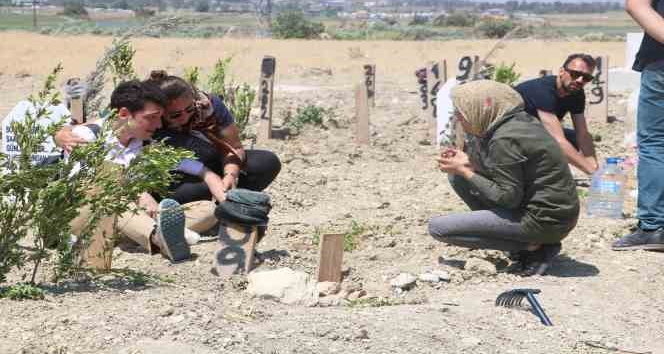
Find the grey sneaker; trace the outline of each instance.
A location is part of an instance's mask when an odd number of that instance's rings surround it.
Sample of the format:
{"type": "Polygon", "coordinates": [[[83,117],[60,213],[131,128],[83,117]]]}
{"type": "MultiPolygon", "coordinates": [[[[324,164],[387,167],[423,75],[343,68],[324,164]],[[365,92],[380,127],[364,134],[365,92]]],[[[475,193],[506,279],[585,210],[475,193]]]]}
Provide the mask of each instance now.
{"type": "Polygon", "coordinates": [[[178,202],[172,199],[163,199],[159,204],[159,209],[157,217],[157,223],[156,242],[162,252],[167,258],[173,262],[189,259],[191,255],[190,248],[185,237],[185,217],[184,212],[178,202]]]}
{"type": "Polygon", "coordinates": [[[612,245],[612,249],[617,251],[626,250],[664,250],[664,228],[660,228],[652,231],[643,230],[639,227],[637,230],[630,234],[624,236],[616,241],[612,245]]]}

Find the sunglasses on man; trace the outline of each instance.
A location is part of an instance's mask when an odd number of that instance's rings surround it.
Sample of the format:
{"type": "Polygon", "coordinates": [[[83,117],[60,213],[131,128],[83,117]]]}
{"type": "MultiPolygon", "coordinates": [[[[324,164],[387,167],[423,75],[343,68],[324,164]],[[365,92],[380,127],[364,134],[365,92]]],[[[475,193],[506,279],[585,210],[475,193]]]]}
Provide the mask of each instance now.
{"type": "Polygon", "coordinates": [[[184,113],[191,114],[195,112],[196,108],[195,103],[192,102],[189,106],[182,110],[176,111],[169,114],[168,113],[168,118],[172,120],[174,120],[180,118],[183,114],[184,113]]]}
{"type": "Polygon", "coordinates": [[[592,81],[594,77],[592,74],[586,73],[580,71],[574,70],[568,68],[564,68],[565,71],[569,73],[570,77],[574,80],[577,80],[580,76],[584,82],[588,82],[592,81]]]}

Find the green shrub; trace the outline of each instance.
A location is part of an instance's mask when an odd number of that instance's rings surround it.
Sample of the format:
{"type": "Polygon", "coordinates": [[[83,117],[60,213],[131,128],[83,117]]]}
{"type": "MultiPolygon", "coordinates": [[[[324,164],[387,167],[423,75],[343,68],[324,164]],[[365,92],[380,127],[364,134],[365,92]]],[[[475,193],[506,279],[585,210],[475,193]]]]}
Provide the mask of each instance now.
{"type": "Polygon", "coordinates": [[[200,68],[196,66],[192,67],[189,67],[185,68],[183,78],[189,83],[193,86],[197,86],[199,84],[200,76],[200,68]]]}
{"type": "Polygon", "coordinates": [[[196,12],[209,12],[210,10],[210,5],[208,0],[199,0],[195,3],[195,7],[194,8],[196,12]]]}
{"type": "Polygon", "coordinates": [[[44,292],[42,289],[31,284],[21,283],[0,290],[0,298],[7,298],[13,300],[39,300],[44,299],[44,292]]]}
{"type": "Polygon", "coordinates": [[[480,34],[486,37],[491,38],[502,38],[516,26],[512,21],[508,20],[493,20],[485,20],[479,23],[477,27],[476,27],[480,34]]]}
{"type": "Polygon", "coordinates": [[[334,113],[332,109],[327,109],[311,104],[297,107],[295,115],[293,115],[290,111],[286,112],[284,119],[284,125],[289,128],[291,134],[296,135],[307,125],[312,125],[318,127],[325,127],[324,123],[326,119],[334,117],[334,113]]]}
{"type": "Polygon", "coordinates": [[[446,27],[470,27],[474,26],[476,21],[476,17],[472,15],[467,12],[463,12],[453,12],[448,15],[442,15],[433,20],[433,26],[446,27]]]}
{"type": "Polygon", "coordinates": [[[83,1],[77,0],[68,0],[70,1],[65,1],[63,5],[64,7],[62,15],[70,17],[89,18],[89,15],[86,9],[85,9],[83,1]]]}
{"type": "Polygon", "coordinates": [[[275,20],[272,26],[273,33],[276,37],[285,39],[294,38],[306,39],[315,38],[325,31],[325,26],[321,23],[313,22],[306,19],[304,13],[300,11],[293,10],[280,13],[275,20]]]}
{"type": "Polygon", "coordinates": [[[495,81],[507,84],[513,86],[519,79],[521,75],[514,70],[515,62],[508,66],[502,62],[501,64],[492,69],[491,79],[495,81]]]}

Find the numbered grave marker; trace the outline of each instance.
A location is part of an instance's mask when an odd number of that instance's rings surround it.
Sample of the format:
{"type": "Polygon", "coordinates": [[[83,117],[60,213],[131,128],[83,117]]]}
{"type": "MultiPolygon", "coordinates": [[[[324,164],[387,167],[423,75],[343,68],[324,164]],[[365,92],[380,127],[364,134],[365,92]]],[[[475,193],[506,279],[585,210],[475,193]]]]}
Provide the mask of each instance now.
{"type": "Polygon", "coordinates": [[[273,97],[274,78],[276,67],[276,58],[269,56],[265,56],[262,61],[261,66],[261,71],[259,87],[260,119],[258,134],[258,138],[262,140],[270,139],[272,136],[272,119],[273,97]]]}
{"type": "Polygon", "coordinates": [[[253,267],[254,251],[255,245],[257,241],[257,226],[248,226],[224,222],[220,224],[219,233],[219,237],[220,249],[215,254],[212,272],[216,275],[223,277],[243,273],[249,273],[253,267]]]}
{"type": "Polygon", "coordinates": [[[376,95],[375,86],[375,78],[376,72],[375,65],[368,64],[364,66],[365,84],[366,88],[368,101],[371,107],[375,107],[375,93],[376,95]]]}
{"type": "Polygon", "coordinates": [[[436,120],[438,115],[437,106],[437,94],[442,84],[447,81],[447,72],[446,61],[444,60],[440,62],[432,62],[427,68],[427,97],[429,97],[428,108],[426,111],[431,114],[427,119],[429,123],[429,134],[431,137],[432,144],[436,144],[437,140],[436,120]]]}
{"type": "Polygon", "coordinates": [[[456,79],[460,82],[470,81],[476,79],[479,73],[480,66],[479,63],[479,57],[475,55],[474,59],[469,56],[463,56],[459,61],[458,65],[458,69],[456,79]]]}
{"type": "Polygon", "coordinates": [[[369,112],[368,105],[367,92],[364,84],[358,84],[355,88],[356,130],[355,139],[358,144],[369,144],[369,112]]]}
{"type": "Polygon", "coordinates": [[[600,119],[598,120],[606,121],[608,117],[608,56],[600,56],[596,58],[596,67],[593,80],[587,85],[586,94],[587,98],[586,115],[589,119],[600,119]]]}
{"type": "MultiPolygon", "coordinates": [[[[0,151],[6,154],[10,157],[17,157],[20,153],[20,148],[16,140],[16,137],[11,128],[11,123],[15,121],[22,121],[26,118],[27,114],[36,115],[36,110],[32,103],[26,100],[18,103],[2,121],[2,143],[0,146],[0,151]]],[[[64,104],[55,106],[51,106],[47,108],[48,113],[46,117],[41,119],[38,123],[41,127],[46,127],[59,122],[71,114],[64,104]]],[[[60,155],[60,150],[55,144],[52,138],[48,137],[41,146],[37,152],[31,156],[32,163],[38,163],[49,157],[60,155]]]]}

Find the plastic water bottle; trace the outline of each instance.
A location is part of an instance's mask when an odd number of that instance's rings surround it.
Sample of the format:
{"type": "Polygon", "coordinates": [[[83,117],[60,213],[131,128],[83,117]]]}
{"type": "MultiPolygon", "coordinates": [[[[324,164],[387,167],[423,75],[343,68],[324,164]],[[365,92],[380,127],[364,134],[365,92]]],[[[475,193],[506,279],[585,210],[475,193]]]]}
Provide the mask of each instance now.
{"type": "Polygon", "coordinates": [[[587,203],[587,211],[589,216],[605,217],[612,218],[621,218],[622,216],[626,176],[619,164],[621,159],[613,157],[606,159],[606,164],[593,175],[587,203]]]}

